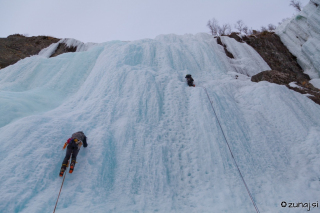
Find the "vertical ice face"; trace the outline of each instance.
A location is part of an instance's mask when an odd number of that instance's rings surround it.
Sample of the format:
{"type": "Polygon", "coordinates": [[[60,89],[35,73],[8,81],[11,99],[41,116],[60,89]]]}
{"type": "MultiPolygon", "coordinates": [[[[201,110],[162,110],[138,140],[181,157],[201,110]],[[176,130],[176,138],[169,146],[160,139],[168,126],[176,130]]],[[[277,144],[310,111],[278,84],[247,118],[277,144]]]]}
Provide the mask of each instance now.
{"type": "Polygon", "coordinates": [[[246,75],[251,77],[252,76],[257,74],[263,71],[270,70],[272,69],[269,66],[263,59],[251,46],[246,43],[242,43],[238,42],[234,39],[226,36],[222,36],[221,39],[222,43],[225,44],[228,51],[232,53],[234,57],[234,59],[229,59],[230,63],[238,73],[246,75]]]}
{"type": "MultiPolygon", "coordinates": [[[[292,54],[296,56],[298,60],[298,62],[304,70],[306,74],[310,75],[311,79],[319,78],[320,74],[320,6],[316,6],[315,4],[310,1],[303,9],[300,13],[293,18],[286,21],[280,26],[277,28],[276,32],[280,37],[283,42],[288,48],[292,54]]],[[[318,0],[315,0],[314,2],[319,4],[318,0]]]]}
{"type": "MultiPolygon", "coordinates": [[[[65,152],[60,149],[73,132],[83,130],[88,137],[88,147],[80,149],[75,170],[72,175],[67,174],[56,212],[227,212],[250,213],[255,211],[249,196],[238,172],[211,107],[211,103],[215,108],[235,158],[260,212],[278,212],[287,211],[280,206],[282,201],[294,202],[317,201],[320,190],[318,181],[320,156],[318,139],[320,135],[320,107],[306,97],[281,86],[264,82],[254,83],[243,74],[237,79],[232,78],[228,73],[238,71],[226,56],[223,48],[212,36],[205,34],[191,35],[161,35],[155,38],[129,42],[113,41],[97,45],[85,51],[63,54],[53,58],[38,56],[29,57],[0,71],[0,118],[7,120],[1,123],[0,170],[0,212],[49,212],[53,210],[61,184],[58,174],[65,152]],[[193,75],[196,87],[187,87],[184,77],[187,73],[193,75]],[[207,88],[209,100],[203,88],[207,88]]],[[[242,71],[248,66],[264,69],[256,56],[242,44],[230,49],[239,59],[242,71]],[[248,57],[259,61],[250,63],[248,57]]]]}

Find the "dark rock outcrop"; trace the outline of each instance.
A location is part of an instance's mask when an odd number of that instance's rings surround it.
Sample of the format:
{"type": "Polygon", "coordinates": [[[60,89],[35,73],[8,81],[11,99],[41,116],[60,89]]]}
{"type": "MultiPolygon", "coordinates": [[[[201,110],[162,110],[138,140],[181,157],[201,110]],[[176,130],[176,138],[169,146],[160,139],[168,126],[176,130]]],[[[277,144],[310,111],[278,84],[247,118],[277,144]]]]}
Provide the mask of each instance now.
{"type": "Polygon", "coordinates": [[[229,37],[235,38],[238,42],[245,42],[254,48],[266,62],[272,70],[277,70],[285,72],[291,72],[302,74],[308,79],[311,79],[305,74],[303,74],[303,70],[297,62],[297,58],[291,54],[287,48],[282,42],[279,36],[272,32],[263,32],[257,35],[249,36],[245,36],[241,38],[235,34],[229,37]]]}
{"type": "Polygon", "coordinates": [[[251,80],[254,82],[265,81],[282,85],[286,85],[292,82],[300,82],[298,83],[306,82],[310,80],[309,76],[306,76],[300,73],[295,73],[291,71],[286,71],[288,70],[282,71],[272,70],[270,71],[264,71],[252,76],[251,80]]]}
{"type": "MultiPolygon", "coordinates": [[[[4,68],[15,63],[21,59],[34,55],[36,55],[43,49],[49,46],[54,43],[60,42],[60,39],[48,36],[25,37],[25,36],[18,34],[8,36],[7,38],[0,38],[0,69],[4,68]]],[[[72,46],[68,46],[64,43],[60,43],[55,51],[50,57],[54,57],[64,53],[72,52],[76,52],[77,47],[72,46]]]]}
{"type": "Polygon", "coordinates": [[[228,57],[233,59],[234,57],[232,53],[227,50],[227,46],[224,44],[222,42],[220,37],[217,37],[217,43],[225,48],[224,49],[224,50],[226,54],[228,57]]]}
{"type": "Polygon", "coordinates": [[[315,90],[310,88],[314,88],[313,85],[307,82],[302,83],[304,84],[296,84],[300,87],[292,87],[288,85],[287,87],[290,89],[291,89],[302,94],[308,94],[308,96],[307,97],[312,100],[316,103],[320,105],[320,92],[319,90],[315,88],[315,90]],[[317,90],[319,91],[316,91],[317,90]]]}
{"type": "Polygon", "coordinates": [[[297,62],[297,58],[291,54],[287,48],[282,42],[278,36],[272,32],[262,32],[262,33],[250,36],[246,36],[241,38],[235,33],[231,34],[229,37],[236,39],[239,42],[245,42],[256,50],[260,55],[272,69],[271,71],[265,71],[258,74],[254,76],[250,79],[254,82],[265,81],[282,85],[286,85],[288,88],[293,90],[302,94],[311,94],[308,97],[320,105],[320,94],[319,90],[309,83],[310,77],[306,74],[305,74],[300,66],[297,62]],[[291,87],[289,84],[292,82],[296,82],[297,87],[291,87]]]}
{"type": "Polygon", "coordinates": [[[237,41],[243,43],[243,40],[237,35],[240,33],[233,32],[228,36],[231,38],[233,38],[237,41]]]}
{"type": "Polygon", "coordinates": [[[320,90],[316,88],[311,84],[310,85],[309,80],[306,80],[304,76],[298,74],[291,71],[283,71],[271,70],[269,71],[264,71],[256,75],[252,76],[251,81],[255,82],[266,81],[270,82],[271,83],[275,83],[280,85],[284,85],[293,90],[302,94],[309,94],[308,98],[312,99],[315,102],[320,105],[320,90]],[[297,87],[291,86],[290,85],[291,81],[296,83],[297,87]]]}
{"type": "Polygon", "coordinates": [[[14,34],[16,35],[11,35],[6,38],[0,38],[0,69],[6,67],[15,63],[21,59],[37,54],[43,49],[54,43],[57,43],[60,39],[48,36],[25,37],[25,36],[18,34],[14,34]]]}
{"type": "Polygon", "coordinates": [[[68,46],[64,43],[60,43],[57,48],[56,51],[49,57],[54,57],[64,53],[71,52],[76,52],[77,47],[71,46],[70,47],[68,46]]]}
{"type": "Polygon", "coordinates": [[[274,83],[282,85],[286,85],[296,80],[296,78],[290,73],[281,72],[276,70],[272,70],[268,71],[264,71],[252,76],[251,81],[255,82],[266,81],[271,82],[269,83],[274,83]]]}

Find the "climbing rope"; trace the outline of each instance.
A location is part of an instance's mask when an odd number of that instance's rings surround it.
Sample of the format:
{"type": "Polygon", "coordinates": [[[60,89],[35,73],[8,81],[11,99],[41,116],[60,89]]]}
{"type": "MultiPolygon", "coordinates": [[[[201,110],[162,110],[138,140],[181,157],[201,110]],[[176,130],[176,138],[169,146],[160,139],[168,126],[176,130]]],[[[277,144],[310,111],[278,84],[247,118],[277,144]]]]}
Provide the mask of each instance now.
{"type": "Polygon", "coordinates": [[[206,88],[204,87],[202,87],[205,91],[210,102],[216,118],[217,120],[224,137],[226,143],[228,147],[234,162],[236,166],[242,180],[248,193],[253,204],[255,208],[257,213],[261,213],[260,212],[254,200],[246,183],[243,176],[235,159],[229,144],[222,127],[219,119],[213,106],[213,104],[209,96],[206,88]]]}
{"type": "MultiPolygon", "coordinates": [[[[53,213],[55,213],[55,212],[58,202],[60,195],[64,182],[66,174],[67,173],[65,169],[64,174],[64,175],[63,179],[59,193],[55,206],[53,213]]],[[[71,153],[70,158],[68,161],[68,165],[69,165],[69,161],[71,158],[72,154],[71,153]]]]}
{"type": "Polygon", "coordinates": [[[60,190],[57,200],[55,206],[53,213],[55,213],[56,208],[58,203],[59,197],[62,189],[66,174],[66,172],[64,172],[64,175],[60,190]]]}

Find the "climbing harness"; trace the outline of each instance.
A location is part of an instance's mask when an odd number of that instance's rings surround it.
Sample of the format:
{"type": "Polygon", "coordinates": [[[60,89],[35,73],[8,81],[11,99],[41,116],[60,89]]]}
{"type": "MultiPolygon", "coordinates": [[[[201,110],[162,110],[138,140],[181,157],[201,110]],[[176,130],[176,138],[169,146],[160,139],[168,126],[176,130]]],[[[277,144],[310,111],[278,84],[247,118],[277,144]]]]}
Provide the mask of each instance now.
{"type": "Polygon", "coordinates": [[[221,125],[220,121],[213,106],[213,104],[209,96],[206,88],[202,86],[201,86],[205,91],[210,102],[216,118],[217,120],[224,137],[226,143],[230,152],[234,162],[240,175],[243,182],[248,193],[253,204],[255,208],[257,213],[261,213],[260,212],[254,200],[246,183],[243,176],[235,159],[231,149],[224,132],[221,125]]]}

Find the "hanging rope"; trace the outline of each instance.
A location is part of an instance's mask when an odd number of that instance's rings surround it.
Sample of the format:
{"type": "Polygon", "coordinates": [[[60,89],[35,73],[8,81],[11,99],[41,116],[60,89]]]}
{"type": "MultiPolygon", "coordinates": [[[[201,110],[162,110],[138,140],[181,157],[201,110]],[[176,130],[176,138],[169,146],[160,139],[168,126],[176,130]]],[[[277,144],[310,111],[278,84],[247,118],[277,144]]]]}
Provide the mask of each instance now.
{"type": "Polygon", "coordinates": [[[61,186],[59,194],[57,199],[53,213],[55,213],[56,208],[58,203],[59,197],[62,189],[66,174],[66,172],[65,170],[63,180],[61,186]]]}
{"type": "Polygon", "coordinates": [[[243,182],[248,193],[253,204],[255,208],[257,213],[261,213],[260,212],[254,200],[246,183],[243,176],[235,159],[231,149],[224,132],[221,125],[220,121],[213,106],[213,104],[209,96],[206,88],[204,87],[202,87],[205,91],[210,102],[216,118],[217,120],[224,137],[226,143],[228,147],[234,162],[240,175],[243,182]]]}
{"type": "MultiPolygon", "coordinates": [[[[67,173],[65,169],[63,179],[59,193],[55,206],[53,213],[55,213],[55,212],[57,206],[60,195],[64,182],[66,174],[67,173]]],[[[69,164],[69,160],[70,160],[72,155],[71,153],[70,158],[68,161],[68,165],[65,167],[67,168],[69,164]]]]}

